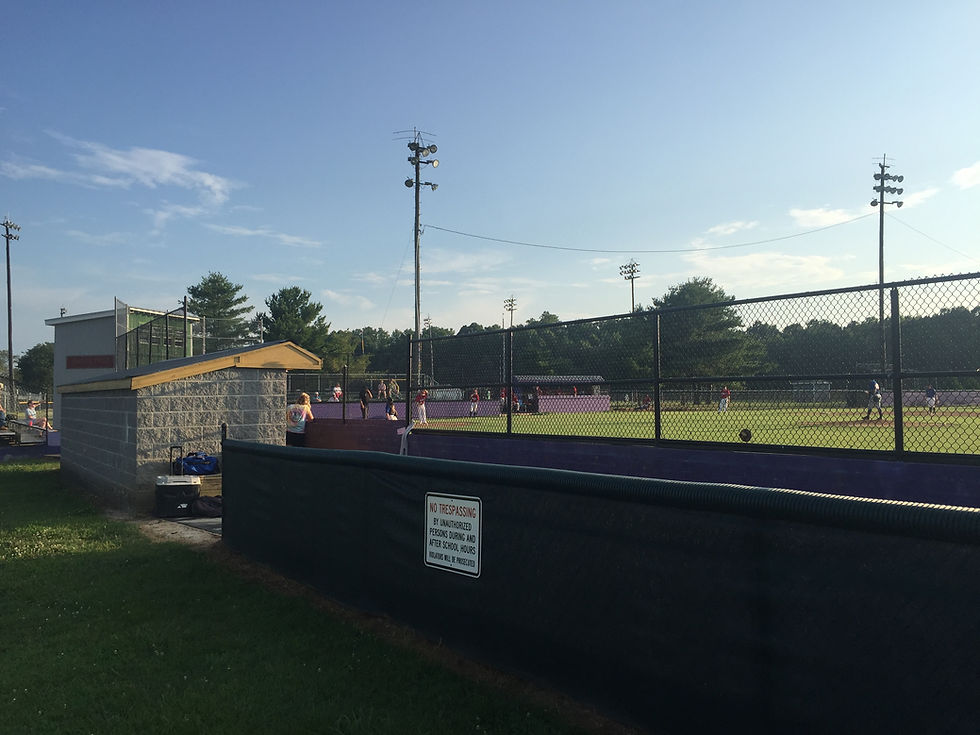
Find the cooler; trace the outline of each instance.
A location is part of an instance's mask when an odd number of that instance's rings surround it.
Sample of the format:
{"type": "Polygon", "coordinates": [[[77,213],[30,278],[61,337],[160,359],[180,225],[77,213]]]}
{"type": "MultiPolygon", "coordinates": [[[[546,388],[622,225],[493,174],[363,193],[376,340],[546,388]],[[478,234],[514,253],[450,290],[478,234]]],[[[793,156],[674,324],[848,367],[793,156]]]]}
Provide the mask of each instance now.
{"type": "Polygon", "coordinates": [[[158,517],[182,517],[191,515],[190,505],[200,494],[201,480],[200,476],[186,475],[161,475],[156,478],[155,503],[155,512],[158,517]]]}

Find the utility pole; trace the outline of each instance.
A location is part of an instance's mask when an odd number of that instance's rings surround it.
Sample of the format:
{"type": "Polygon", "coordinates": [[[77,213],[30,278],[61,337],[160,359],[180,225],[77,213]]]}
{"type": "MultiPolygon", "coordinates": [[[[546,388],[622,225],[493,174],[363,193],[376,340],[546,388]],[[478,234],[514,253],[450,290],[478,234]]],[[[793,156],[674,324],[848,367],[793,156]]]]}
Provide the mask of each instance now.
{"type": "Polygon", "coordinates": [[[635,297],[634,282],[637,277],[638,279],[639,265],[635,260],[631,259],[627,264],[620,266],[620,274],[631,283],[631,314],[635,309],[635,297]]]}
{"type": "Polygon", "coordinates": [[[8,327],[8,369],[11,392],[12,410],[17,412],[17,402],[16,385],[13,366],[12,333],[12,307],[11,284],[10,249],[10,240],[19,240],[18,234],[11,234],[18,232],[21,228],[6,217],[2,224],[5,230],[6,256],[7,307],[8,327]]]}
{"type": "Polygon", "coordinates": [[[887,367],[886,332],[885,327],[884,304],[884,210],[886,204],[893,204],[900,208],[904,205],[902,201],[884,202],[885,193],[899,195],[903,194],[903,189],[887,185],[888,181],[902,182],[905,177],[887,174],[885,170],[890,167],[886,162],[888,157],[883,154],[881,163],[877,164],[880,171],[873,176],[877,184],[872,188],[878,195],[876,199],[871,201],[871,206],[879,208],[879,317],[881,360],[881,372],[883,378],[887,367]]]}

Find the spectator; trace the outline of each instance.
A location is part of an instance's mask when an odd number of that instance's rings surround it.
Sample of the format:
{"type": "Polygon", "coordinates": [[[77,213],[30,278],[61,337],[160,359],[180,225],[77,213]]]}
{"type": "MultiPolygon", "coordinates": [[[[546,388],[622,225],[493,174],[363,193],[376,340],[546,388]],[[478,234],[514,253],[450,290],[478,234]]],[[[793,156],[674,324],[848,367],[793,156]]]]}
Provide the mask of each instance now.
{"type": "Polygon", "coordinates": [[[343,396],[343,392],[338,382],[334,387],[332,394],[329,400],[331,402],[339,402],[343,396]]]}
{"type": "Polygon", "coordinates": [[[306,424],[314,420],[310,404],[310,395],[304,392],[300,394],[297,402],[287,407],[286,446],[305,446],[305,434],[306,424]]]}
{"type": "Polygon", "coordinates": [[[392,397],[388,396],[386,403],[386,410],[385,408],[386,419],[390,421],[398,421],[397,411],[392,397]]]}
{"type": "Polygon", "coordinates": [[[46,417],[37,417],[37,407],[40,403],[29,399],[25,413],[26,421],[29,427],[50,431],[55,429],[50,425],[46,417]]]}
{"type": "Polygon", "coordinates": [[[379,400],[383,400],[387,398],[387,387],[383,379],[380,379],[377,388],[377,396],[379,400]]]}

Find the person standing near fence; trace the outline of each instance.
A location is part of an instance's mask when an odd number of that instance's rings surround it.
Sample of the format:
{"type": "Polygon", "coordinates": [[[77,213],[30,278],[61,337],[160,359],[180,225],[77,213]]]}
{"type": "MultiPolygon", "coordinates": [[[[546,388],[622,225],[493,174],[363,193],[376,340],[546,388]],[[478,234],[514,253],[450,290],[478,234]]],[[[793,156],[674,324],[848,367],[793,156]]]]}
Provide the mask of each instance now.
{"type": "Polygon", "coordinates": [[[377,396],[379,400],[387,400],[387,388],[386,384],[382,378],[377,385],[377,396]]]}
{"type": "Polygon", "coordinates": [[[478,390],[474,388],[470,395],[470,417],[477,417],[479,402],[480,398],[478,390]]]}
{"type": "Polygon", "coordinates": [[[359,402],[362,415],[362,419],[367,419],[369,411],[369,402],[373,397],[373,396],[366,383],[359,392],[359,402]]]}
{"type": "Polygon", "coordinates": [[[312,422],[314,418],[310,405],[310,396],[305,392],[300,394],[297,402],[287,406],[286,446],[305,446],[305,431],[307,422],[312,422]]]}
{"type": "Polygon", "coordinates": [[[723,386],[721,391],[718,412],[726,412],[728,408],[731,395],[731,391],[729,390],[727,386],[723,386]]]}
{"type": "Polygon", "coordinates": [[[872,378],[869,383],[867,392],[869,396],[867,411],[864,420],[870,420],[872,411],[876,409],[878,414],[878,420],[882,420],[883,416],[881,407],[882,403],[882,398],[880,386],[876,380],[872,378]]]}
{"type": "Polygon", "coordinates": [[[938,402],[937,393],[934,387],[930,383],[925,390],[926,403],[929,413],[935,413],[937,404],[938,402]]]}
{"type": "Polygon", "coordinates": [[[425,389],[421,389],[415,397],[416,409],[416,417],[420,425],[427,425],[426,404],[426,400],[428,396],[428,391],[425,389]]]}

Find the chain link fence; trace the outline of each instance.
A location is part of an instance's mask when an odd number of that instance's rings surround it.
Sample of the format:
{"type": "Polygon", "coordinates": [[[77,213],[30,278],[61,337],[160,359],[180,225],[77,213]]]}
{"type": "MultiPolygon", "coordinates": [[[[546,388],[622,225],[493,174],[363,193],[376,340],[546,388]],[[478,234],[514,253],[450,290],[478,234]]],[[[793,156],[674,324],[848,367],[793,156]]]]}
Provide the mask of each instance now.
{"type": "Polygon", "coordinates": [[[312,402],[339,402],[358,403],[360,390],[366,386],[371,392],[373,401],[385,402],[389,395],[397,402],[401,403],[405,401],[404,385],[404,376],[396,376],[388,373],[314,372],[299,371],[287,373],[287,398],[292,401],[300,393],[305,392],[311,396],[312,402]]]}
{"type": "Polygon", "coordinates": [[[117,299],[117,320],[121,328],[128,326],[131,319],[141,321],[136,326],[116,337],[116,364],[125,369],[140,367],[167,360],[255,344],[261,340],[255,335],[241,334],[240,320],[198,317],[189,313],[185,305],[166,313],[156,315],[140,310],[131,311],[117,299]]]}
{"type": "Polygon", "coordinates": [[[980,454],[980,273],[870,286],[655,309],[625,315],[412,341],[410,364],[423,367],[405,380],[410,392],[428,387],[428,429],[436,429],[651,442],[752,443],[764,446],[957,455],[980,454]]]}

